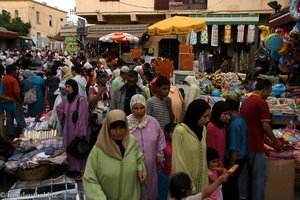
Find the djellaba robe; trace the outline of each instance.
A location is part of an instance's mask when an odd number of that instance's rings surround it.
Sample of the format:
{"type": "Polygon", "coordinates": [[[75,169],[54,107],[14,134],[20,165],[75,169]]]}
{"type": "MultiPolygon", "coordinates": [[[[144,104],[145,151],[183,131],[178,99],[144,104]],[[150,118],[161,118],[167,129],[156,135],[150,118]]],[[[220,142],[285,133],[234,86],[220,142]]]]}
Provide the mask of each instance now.
{"type": "MultiPolygon", "coordinates": [[[[88,108],[88,104],[85,98],[78,94],[70,104],[67,98],[63,99],[61,103],[57,105],[56,109],[59,120],[63,128],[63,139],[64,149],[66,150],[67,147],[75,137],[84,137],[88,142],[88,119],[89,115],[88,108]],[[75,124],[72,120],[72,113],[77,110],[78,106],[78,119],[75,124]]],[[[79,160],[72,156],[68,154],[68,171],[76,171],[83,172],[87,158],[79,160]]]]}
{"type": "Polygon", "coordinates": [[[138,143],[138,147],[140,152],[144,153],[144,161],[147,173],[147,181],[146,186],[141,188],[141,200],[155,200],[157,196],[158,182],[158,173],[156,161],[156,157],[158,156],[163,160],[164,156],[163,151],[166,145],[165,143],[165,139],[163,131],[160,127],[160,125],[156,119],[151,116],[147,115],[147,126],[141,129],[136,129],[132,133],[136,139],[138,143]]]}

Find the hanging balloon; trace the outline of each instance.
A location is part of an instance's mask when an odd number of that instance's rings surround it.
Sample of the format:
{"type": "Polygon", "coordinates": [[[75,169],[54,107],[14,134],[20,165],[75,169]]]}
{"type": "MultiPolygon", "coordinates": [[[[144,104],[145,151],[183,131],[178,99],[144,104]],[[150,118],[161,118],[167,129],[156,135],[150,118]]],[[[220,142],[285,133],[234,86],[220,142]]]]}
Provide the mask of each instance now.
{"type": "Polygon", "coordinates": [[[281,57],[282,56],[275,51],[271,51],[271,58],[276,61],[280,61],[279,60],[281,57]]]}
{"type": "Polygon", "coordinates": [[[283,43],[282,48],[280,48],[277,52],[278,54],[283,55],[287,53],[288,49],[288,43],[284,42],[283,43]]]}
{"type": "Polygon", "coordinates": [[[290,7],[290,15],[293,19],[298,20],[300,20],[300,1],[298,0],[291,0],[289,1],[290,7]]]}
{"type": "Polygon", "coordinates": [[[279,60],[279,66],[280,64],[283,68],[288,69],[294,70],[292,69],[296,66],[296,62],[294,58],[290,55],[286,54],[287,55],[283,55],[279,60]]]}
{"type": "Polygon", "coordinates": [[[280,34],[272,33],[274,34],[270,34],[267,38],[265,42],[265,46],[268,50],[273,51],[277,51],[282,48],[283,44],[283,39],[281,35],[280,34]]]}

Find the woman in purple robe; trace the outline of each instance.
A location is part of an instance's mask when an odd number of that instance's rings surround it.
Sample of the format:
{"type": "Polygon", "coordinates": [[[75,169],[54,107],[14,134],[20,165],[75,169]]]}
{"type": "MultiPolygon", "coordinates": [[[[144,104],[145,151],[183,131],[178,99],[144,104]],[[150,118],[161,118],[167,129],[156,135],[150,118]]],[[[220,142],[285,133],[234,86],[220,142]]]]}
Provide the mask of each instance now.
{"type": "Polygon", "coordinates": [[[133,134],[137,140],[139,149],[144,155],[144,162],[146,167],[147,175],[147,182],[145,186],[141,190],[141,200],[154,200],[157,198],[158,176],[158,172],[157,168],[162,164],[163,160],[163,150],[165,147],[165,139],[163,131],[160,126],[157,120],[153,117],[146,114],[146,101],[143,95],[137,94],[132,97],[130,102],[130,106],[132,113],[127,117],[128,119],[129,132],[133,134]]]}
{"type": "MultiPolygon", "coordinates": [[[[63,99],[61,103],[57,105],[56,109],[58,117],[63,129],[63,139],[64,149],[66,150],[67,147],[75,137],[84,137],[88,140],[88,116],[89,118],[88,106],[86,98],[78,94],[78,85],[76,81],[72,79],[66,81],[67,97],[63,99]],[[78,113],[78,117],[77,122],[73,122],[72,115],[76,110],[78,113]]],[[[70,155],[67,156],[68,166],[68,172],[75,171],[79,172],[83,174],[87,158],[81,159],[80,160],[70,155]]]]}

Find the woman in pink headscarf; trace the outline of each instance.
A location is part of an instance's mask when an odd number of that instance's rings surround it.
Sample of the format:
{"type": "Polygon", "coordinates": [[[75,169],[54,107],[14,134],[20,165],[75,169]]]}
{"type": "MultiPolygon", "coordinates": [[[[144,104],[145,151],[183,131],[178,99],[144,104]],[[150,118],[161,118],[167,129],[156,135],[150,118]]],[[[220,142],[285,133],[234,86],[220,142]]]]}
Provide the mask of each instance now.
{"type": "Polygon", "coordinates": [[[165,139],[163,131],[160,127],[160,125],[156,119],[146,114],[146,101],[143,95],[137,94],[132,97],[130,102],[130,106],[132,113],[127,118],[128,120],[129,132],[134,135],[138,143],[139,150],[144,154],[144,162],[146,167],[147,175],[147,183],[145,187],[141,191],[141,200],[154,200],[157,198],[158,176],[157,168],[162,162],[164,157],[163,150],[165,147],[165,139]]]}

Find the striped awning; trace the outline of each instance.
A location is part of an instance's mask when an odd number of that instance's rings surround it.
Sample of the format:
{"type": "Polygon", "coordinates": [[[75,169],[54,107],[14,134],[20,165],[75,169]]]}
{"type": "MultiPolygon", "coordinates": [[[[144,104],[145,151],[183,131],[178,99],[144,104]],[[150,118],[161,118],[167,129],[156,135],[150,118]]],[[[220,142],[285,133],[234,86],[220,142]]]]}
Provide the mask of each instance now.
{"type": "Polygon", "coordinates": [[[215,25],[213,24],[220,25],[228,25],[226,24],[235,25],[248,25],[252,24],[253,25],[257,25],[259,22],[259,15],[257,14],[209,14],[205,15],[190,15],[190,17],[192,17],[201,18],[205,20],[207,25],[215,25]]]}
{"type": "Polygon", "coordinates": [[[276,13],[275,13],[272,15],[270,17],[269,25],[271,28],[281,26],[285,24],[287,24],[293,21],[293,18],[290,16],[289,7],[287,7],[276,13]]]}

